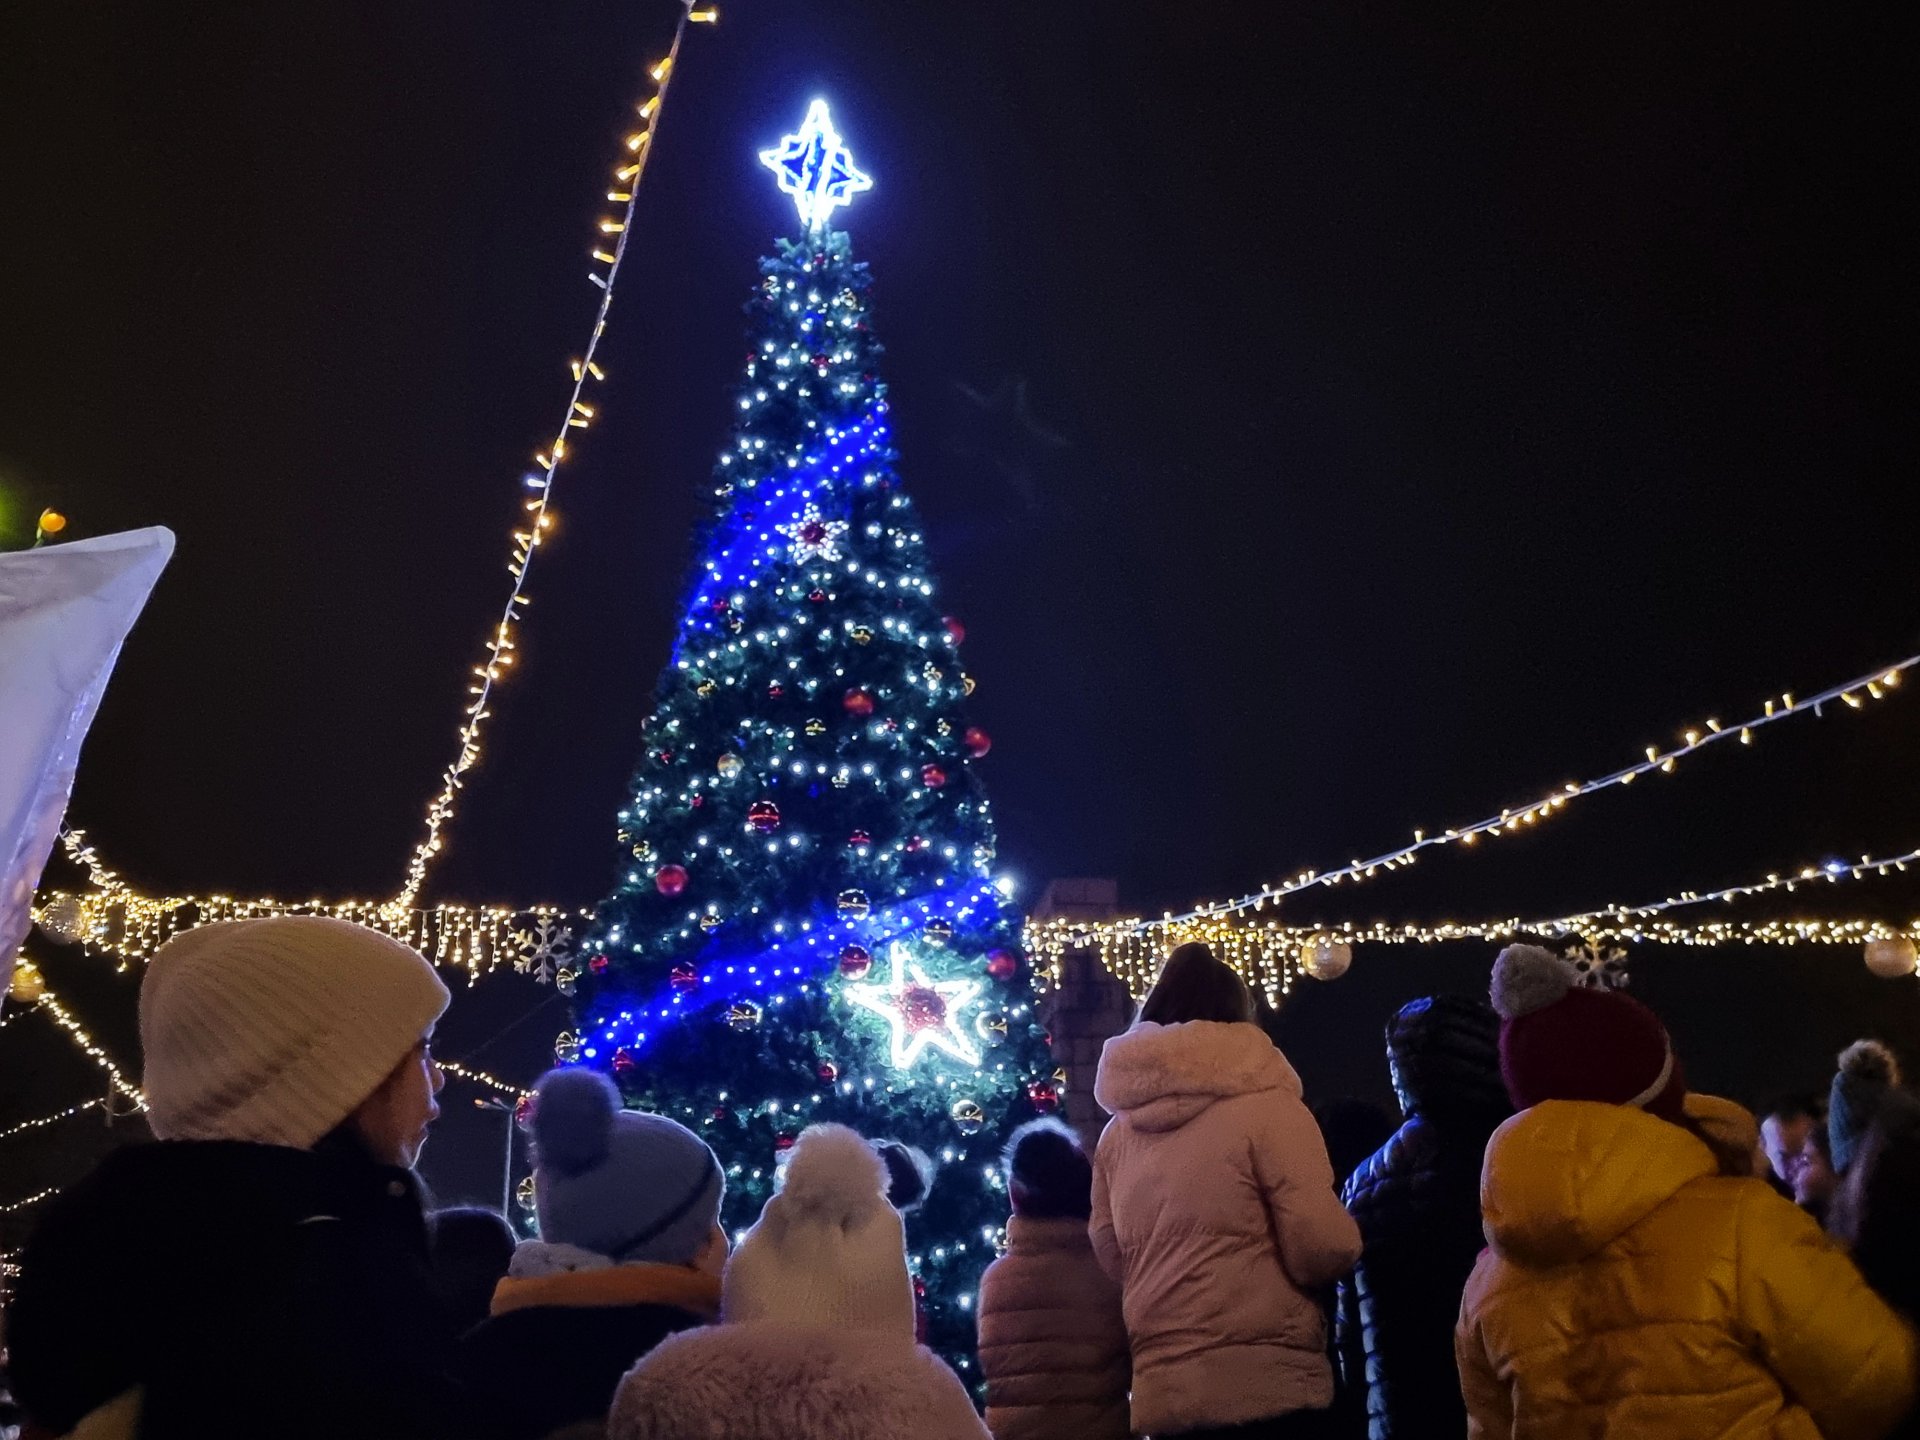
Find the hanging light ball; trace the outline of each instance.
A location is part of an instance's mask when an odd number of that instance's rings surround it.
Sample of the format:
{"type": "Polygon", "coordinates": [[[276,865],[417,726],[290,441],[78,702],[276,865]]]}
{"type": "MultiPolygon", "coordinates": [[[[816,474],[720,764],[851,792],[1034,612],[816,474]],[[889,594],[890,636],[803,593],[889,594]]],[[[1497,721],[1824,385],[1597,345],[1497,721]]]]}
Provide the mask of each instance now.
{"type": "Polygon", "coordinates": [[[530,1174],[522,1178],[515,1189],[515,1199],[520,1209],[529,1214],[533,1213],[536,1207],[536,1184],[534,1176],[530,1174]]]}
{"type": "Polygon", "coordinates": [[[1325,981],[1335,980],[1345,974],[1351,965],[1353,956],[1352,947],[1343,941],[1321,940],[1305,944],[1300,951],[1300,962],[1303,970],[1314,979],[1325,981]]]}
{"type": "Polygon", "coordinates": [[[758,1005],[750,1001],[739,1001],[730,1007],[726,1017],[728,1025],[737,1032],[752,1029],[760,1024],[763,1012],[758,1005]]]}
{"type": "Polygon", "coordinates": [[[975,1100],[963,1098],[952,1105],[950,1115],[961,1135],[970,1137],[978,1134],[985,1126],[987,1118],[983,1109],[975,1100]]]}
{"type": "Polygon", "coordinates": [[[563,1031],[555,1038],[554,1051],[556,1060],[559,1064],[568,1065],[575,1063],[580,1057],[582,1043],[579,1037],[570,1031],[563,1031]]]}
{"type": "Polygon", "coordinates": [[[1915,942],[1910,937],[1898,936],[1867,941],[1863,955],[1868,969],[1878,978],[1893,979],[1913,974],[1920,957],[1916,952],[1915,942]]]}
{"type": "Polygon", "coordinates": [[[999,947],[987,952],[986,969],[990,977],[997,981],[1006,982],[1015,978],[1019,972],[1021,960],[1020,952],[1011,948],[999,947]]]}
{"type": "Polygon", "coordinates": [[[983,758],[990,751],[992,744],[990,735],[980,726],[970,726],[963,732],[962,741],[969,755],[975,759],[983,758]]]}
{"type": "Polygon", "coordinates": [[[923,937],[927,944],[936,948],[944,948],[952,938],[954,929],[951,923],[941,918],[936,918],[929,921],[923,928],[923,937]]]}
{"type": "Polygon", "coordinates": [[[943,617],[942,623],[952,643],[958,645],[964,642],[967,633],[964,625],[957,617],[951,616],[943,617]]]}
{"type": "Polygon", "coordinates": [[[672,897],[681,894],[686,889],[688,881],[688,871],[678,864],[670,864],[661,867],[655,872],[654,881],[657,891],[664,896],[672,897]]]}
{"type": "Polygon", "coordinates": [[[945,770],[937,764],[928,764],[921,769],[921,778],[923,785],[930,789],[938,789],[944,787],[948,778],[945,770]]]}
{"type": "Polygon", "coordinates": [[[638,1068],[637,1058],[625,1047],[616,1050],[612,1062],[613,1073],[619,1077],[630,1077],[638,1068]]]}
{"type": "Polygon", "coordinates": [[[780,828],[781,820],[779,807],[772,801],[763,799],[755,802],[749,806],[746,815],[746,822],[750,828],[762,834],[768,834],[780,828]]]}
{"type": "Polygon", "coordinates": [[[730,779],[736,777],[744,767],[744,762],[738,754],[729,752],[721,755],[716,763],[716,770],[722,778],[730,779]]]}
{"type": "Polygon", "coordinates": [[[864,717],[871,715],[875,709],[875,700],[871,692],[863,688],[855,687],[847,691],[843,697],[843,707],[851,716],[864,717]]]}
{"type": "Polygon", "coordinates": [[[82,939],[84,932],[83,908],[77,897],[60,894],[39,911],[36,922],[41,933],[51,942],[62,945],[70,945],[82,939]]]}
{"type": "Polygon", "coordinates": [[[691,963],[681,962],[672,966],[669,976],[669,983],[675,991],[685,993],[697,988],[700,982],[696,968],[691,963]]]}
{"type": "Polygon", "coordinates": [[[848,979],[857,980],[866,976],[872,968],[873,956],[866,947],[856,944],[850,944],[842,949],[838,958],[838,967],[842,976],[848,979]]]}
{"type": "Polygon", "coordinates": [[[836,901],[837,911],[843,916],[856,919],[866,917],[872,905],[866,892],[858,889],[849,889],[839,893],[836,901]]]}
{"type": "Polygon", "coordinates": [[[1031,1082],[1027,1087],[1028,1098],[1037,1112],[1044,1115],[1053,1113],[1058,1108],[1060,1101],[1060,1092],[1058,1087],[1051,1079],[1031,1082]]]}
{"type": "Polygon", "coordinates": [[[46,985],[43,977],[35,966],[22,959],[15,968],[8,993],[12,999],[22,1004],[31,1004],[40,1000],[46,992],[46,985]]]}

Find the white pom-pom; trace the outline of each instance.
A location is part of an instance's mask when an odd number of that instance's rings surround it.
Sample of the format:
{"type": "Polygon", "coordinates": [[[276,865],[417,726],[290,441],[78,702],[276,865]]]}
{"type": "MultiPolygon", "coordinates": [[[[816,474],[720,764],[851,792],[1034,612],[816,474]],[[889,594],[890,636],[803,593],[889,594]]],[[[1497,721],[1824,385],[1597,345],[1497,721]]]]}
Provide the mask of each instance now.
{"type": "Polygon", "coordinates": [[[536,1085],[531,1131],[538,1163],[568,1176],[578,1175],[602,1162],[608,1154],[613,1120],[621,1108],[620,1094],[609,1078],[599,1071],[571,1068],[548,1072],[536,1085]]]}
{"type": "Polygon", "coordinates": [[[1558,1001],[1574,987],[1577,977],[1572,967],[1550,951],[1531,945],[1511,945],[1500,951],[1493,970],[1490,997],[1494,1010],[1505,1020],[1511,1021],[1544,1008],[1558,1001]]]}
{"type": "Polygon", "coordinates": [[[884,1206],[888,1180],[885,1163],[870,1144],[849,1127],[836,1124],[816,1124],[801,1131],[789,1154],[779,1192],[790,1207],[797,1207],[825,1223],[845,1227],[884,1206]]]}

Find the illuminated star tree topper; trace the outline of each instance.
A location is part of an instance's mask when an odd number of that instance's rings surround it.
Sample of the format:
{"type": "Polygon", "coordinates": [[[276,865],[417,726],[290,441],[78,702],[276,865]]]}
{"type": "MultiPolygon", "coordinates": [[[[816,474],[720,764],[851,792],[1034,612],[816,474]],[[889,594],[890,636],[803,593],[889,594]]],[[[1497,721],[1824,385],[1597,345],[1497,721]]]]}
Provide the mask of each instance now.
{"type": "Polygon", "coordinates": [[[816,98],[810,105],[799,132],[784,137],[780,146],[760,152],[760,162],[776,174],[781,191],[794,199],[802,225],[809,232],[826,227],[834,209],[849,202],[852,195],[872,188],[872,179],[854,167],[851,154],[833,125],[826,101],[816,98]]]}

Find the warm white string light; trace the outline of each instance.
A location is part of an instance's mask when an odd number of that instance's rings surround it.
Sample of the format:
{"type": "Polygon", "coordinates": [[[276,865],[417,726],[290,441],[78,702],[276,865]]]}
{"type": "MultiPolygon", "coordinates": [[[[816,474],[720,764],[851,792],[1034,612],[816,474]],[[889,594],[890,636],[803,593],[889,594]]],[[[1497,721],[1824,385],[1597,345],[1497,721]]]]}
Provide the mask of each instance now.
{"type": "Polygon", "coordinates": [[[12,1202],[0,1206],[0,1215],[13,1213],[45,1200],[59,1193],[59,1187],[51,1186],[12,1202]]]}
{"type": "Polygon", "coordinates": [[[1561,811],[1571,800],[1628,784],[1653,771],[1672,773],[1680,760],[1714,744],[1735,739],[1749,745],[1756,730],[1794,715],[1823,712],[1826,705],[1839,701],[1856,710],[1864,705],[1862,695],[1878,701],[1898,686],[1904,672],[1920,664],[1919,654],[1799,700],[1790,691],[1765,702],[1761,713],[1730,727],[1712,718],[1684,731],[1682,743],[1672,747],[1646,746],[1644,760],[1586,782],[1571,782],[1539,800],[1463,826],[1432,833],[1416,829],[1411,844],[1326,872],[1310,870],[1234,900],[1202,905],[1181,914],[1129,923],[1146,930],[1174,928],[1201,919],[1260,909],[1268,903],[1308,889],[1366,879],[1414,863],[1423,850],[1456,844],[1472,845],[1481,837],[1517,832],[1561,811]]]}
{"type": "Polygon", "coordinates": [[[130,1082],[108,1054],[65,1007],[48,987],[34,1003],[68,1033],[78,1047],[104,1071],[113,1089],[134,1103],[136,1109],[143,1111],[147,1108],[145,1097],[139,1089],[130,1082]]]}
{"type": "Polygon", "coordinates": [[[585,402],[588,386],[606,378],[595,358],[604,335],[635,212],[638,192],[653,146],[687,25],[717,20],[717,9],[686,5],[666,57],[650,70],[655,92],[636,107],[641,125],[628,135],[607,201],[618,206],[617,217],[599,221],[600,242],[593,249],[593,261],[605,267],[588,275],[602,293],[582,356],[570,362],[572,386],[566,411],[550,445],[534,457],[538,470],[526,476],[525,520],[513,533],[508,570],[512,581],[505,606],[483,647],[483,662],[473,668],[469,696],[458,731],[458,749],[425,813],[425,832],[408,861],[403,886],[390,905],[397,910],[409,910],[419,894],[432,861],[442,848],[442,831],[453,816],[464,775],[476,764],[494,685],[512,663],[516,629],[528,605],[526,587],[536,552],[554,521],[551,500],[558,468],[567,455],[572,432],[589,428],[598,408],[585,402]]]}
{"type": "Polygon", "coordinates": [[[435,1059],[439,1068],[451,1075],[490,1087],[499,1092],[521,1098],[528,1096],[531,1092],[486,1072],[463,1065],[457,1062],[435,1059]]]}
{"type": "Polygon", "coordinates": [[[0,1140],[4,1140],[16,1134],[49,1126],[102,1105],[105,1101],[100,1098],[94,1098],[55,1113],[30,1120],[20,1122],[0,1131],[0,1140]]]}

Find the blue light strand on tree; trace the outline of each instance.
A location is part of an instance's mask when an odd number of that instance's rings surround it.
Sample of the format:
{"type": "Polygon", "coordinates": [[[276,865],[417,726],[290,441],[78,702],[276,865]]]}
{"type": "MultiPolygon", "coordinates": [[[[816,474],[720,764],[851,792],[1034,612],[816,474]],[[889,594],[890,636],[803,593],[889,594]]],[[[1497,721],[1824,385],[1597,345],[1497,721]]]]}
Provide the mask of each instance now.
{"type": "Polygon", "coordinates": [[[972,1295],[1008,1212],[996,1158],[1008,1130],[1058,1103],[1057,1079],[1036,1017],[1018,913],[993,882],[993,817],[974,768],[992,742],[966,715],[972,684],[960,668],[961,625],[939,612],[922,528],[898,479],[868,302],[869,272],[824,217],[866,185],[819,104],[800,135],[764,157],[798,207],[803,233],[765,260],[748,308],[750,337],[730,441],[716,463],[713,497],[672,658],[660,680],[627,804],[620,813],[621,875],[586,940],[576,1033],[562,1038],[561,1058],[610,1067],[630,1103],[686,1121],[715,1145],[730,1178],[725,1223],[738,1230],[759,1214],[785,1149],[805,1124],[831,1119],[918,1146],[942,1164],[928,1200],[908,1221],[910,1256],[934,1345],[972,1376],[972,1295]]]}

